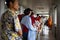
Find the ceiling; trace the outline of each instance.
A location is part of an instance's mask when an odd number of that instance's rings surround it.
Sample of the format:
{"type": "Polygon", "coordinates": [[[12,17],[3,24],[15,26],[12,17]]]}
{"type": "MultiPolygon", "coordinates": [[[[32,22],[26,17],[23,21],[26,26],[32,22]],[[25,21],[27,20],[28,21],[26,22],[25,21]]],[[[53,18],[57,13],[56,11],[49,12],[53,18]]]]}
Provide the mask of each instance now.
{"type": "Polygon", "coordinates": [[[20,4],[27,8],[29,7],[30,8],[39,13],[48,13],[50,8],[52,5],[54,1],[55,0],[20,0],[20,4]]]}

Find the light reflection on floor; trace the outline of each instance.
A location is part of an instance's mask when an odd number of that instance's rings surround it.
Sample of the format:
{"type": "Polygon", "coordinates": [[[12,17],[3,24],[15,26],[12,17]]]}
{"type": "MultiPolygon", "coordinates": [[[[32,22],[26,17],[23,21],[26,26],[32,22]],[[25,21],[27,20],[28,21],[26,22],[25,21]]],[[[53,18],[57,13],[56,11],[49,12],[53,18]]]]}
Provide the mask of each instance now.
{"type": "Polygon", "coordinates": [[[41,37],[37,39],[40,40],[55,40],[52,34],[51,30],[49,30],[46,26],[44,29],[43,27],[43,32],[41,33],[39,37],[41,37]],[[42,33],[43,33],[43,34],[42,35],[42,33]]]}

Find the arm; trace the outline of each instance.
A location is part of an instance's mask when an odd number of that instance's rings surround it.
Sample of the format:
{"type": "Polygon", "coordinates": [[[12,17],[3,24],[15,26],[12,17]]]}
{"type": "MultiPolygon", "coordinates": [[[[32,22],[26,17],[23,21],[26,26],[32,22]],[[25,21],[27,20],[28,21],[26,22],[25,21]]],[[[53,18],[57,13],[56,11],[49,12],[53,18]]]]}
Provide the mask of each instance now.
{"type": "Polygon", "coordinates": [[[18,16],[16,20],[15,18],[15,29],[19,36],[22,36],[22,32],[21,25],[19,21],[18,16]]]}
{"type": "Polygon", "coordinates": [[[30,21],[27,21],[27,22],[29,29],[29,30],[36,31],[37,31],[37,28],[35,27],[33,27],[32,23],[31,18],[26,19],[30,21]]]}

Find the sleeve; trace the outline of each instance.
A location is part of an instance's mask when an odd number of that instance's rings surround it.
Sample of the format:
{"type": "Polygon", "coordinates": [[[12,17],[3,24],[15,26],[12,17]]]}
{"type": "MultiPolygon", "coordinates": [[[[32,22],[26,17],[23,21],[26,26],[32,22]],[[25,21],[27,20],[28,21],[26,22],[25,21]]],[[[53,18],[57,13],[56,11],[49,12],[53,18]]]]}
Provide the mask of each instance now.
{"type": "Polygon", "coordinates": [[[35,27],[33,27],[32,23],[31,18],[28,18],[27,21],[28,26],[29,30],[36,31],[37,31],[37,28],[35,27]]]}
{"type": "Polygon", "coordinates": [[[17,31],[21,30],[21,25],[19,21],[18,16],[15,20],[14,18],[15,27],[15,31],[19,32],[17,31]]]}

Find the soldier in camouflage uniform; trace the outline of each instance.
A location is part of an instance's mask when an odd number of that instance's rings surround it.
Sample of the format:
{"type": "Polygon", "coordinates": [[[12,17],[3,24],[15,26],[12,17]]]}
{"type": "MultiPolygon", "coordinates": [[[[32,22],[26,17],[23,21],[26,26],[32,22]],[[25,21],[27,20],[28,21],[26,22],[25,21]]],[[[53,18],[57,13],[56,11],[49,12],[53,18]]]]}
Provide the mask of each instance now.
{"type": "Polygon", "coordinates": [[[18,6],[18,1],[16,0],[6,0],[8,9],[6,12],[4,12],[1,18],[2,27],[1,25],[2,32],[1,34],[3,34],[1,36],[2,40],[22,40],[21,37],[22,37],[22,33],[21,26],[19,22],[18,16],[16,15],[16,11],[17,11],[19,7],[18,6]]]}

